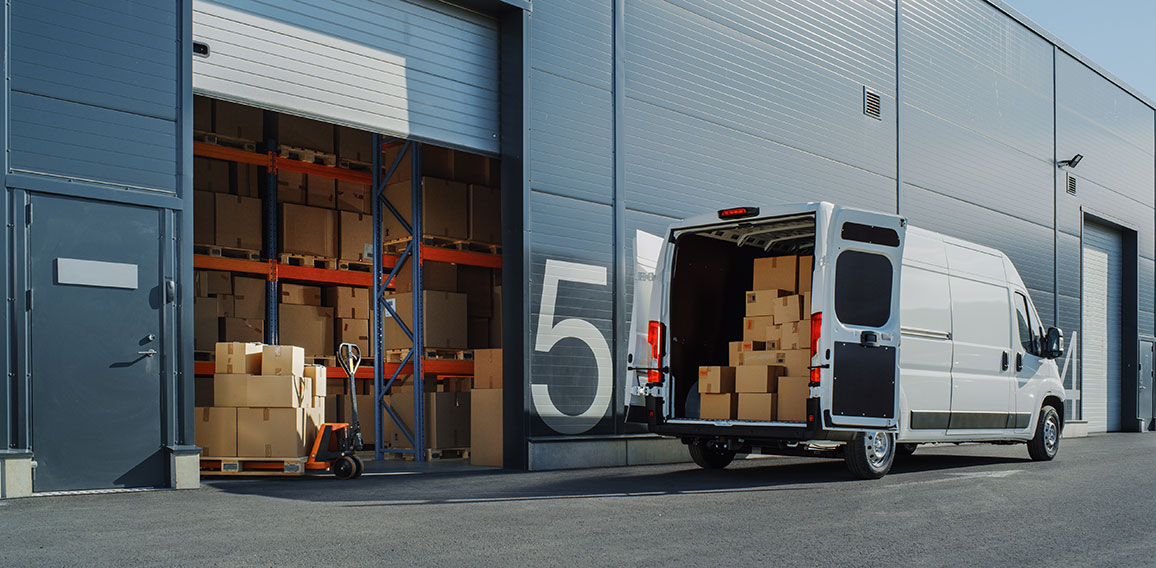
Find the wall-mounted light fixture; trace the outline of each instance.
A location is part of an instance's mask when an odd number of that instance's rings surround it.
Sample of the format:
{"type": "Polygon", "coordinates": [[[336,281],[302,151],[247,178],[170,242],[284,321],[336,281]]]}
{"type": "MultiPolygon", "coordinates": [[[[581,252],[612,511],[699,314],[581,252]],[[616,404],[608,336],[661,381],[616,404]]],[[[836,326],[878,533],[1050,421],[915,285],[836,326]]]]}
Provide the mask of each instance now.
{"type": "Polygon", "coordinates": [[[1077,154],[1070,159],[1066,160],[1059,161],[1057,164],[1058,166],[1063,167],[1075,168],[1078,164],[1083,158],[1082,154],[1077,154]]]}

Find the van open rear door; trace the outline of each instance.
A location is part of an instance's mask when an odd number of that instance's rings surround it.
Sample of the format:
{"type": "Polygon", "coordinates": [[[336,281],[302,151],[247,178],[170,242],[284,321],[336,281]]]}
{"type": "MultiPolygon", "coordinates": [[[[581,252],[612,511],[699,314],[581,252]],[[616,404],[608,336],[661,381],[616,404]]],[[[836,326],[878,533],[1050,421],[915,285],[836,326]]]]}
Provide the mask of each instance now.
{"type": "Polygon", "coordinates": [[[635,234],[635,268],[634,272],[632,318],[630,325],[630,342],[628,348],[628,364],[624,398],[627,420],[634,422],[648,422],[644,391],[659,395],[662,389],[649,382],[650,370],[661,366],[662,362],[653,357],[654,349],[650,342],[653,338],[659,340],[665,349],[667,339],[663,330],[662,337],[654,338],[649,321],[662,319],[663,279],[657,276],[662,258],[662,251],[665,241],[661,237],[639,230],[635,234]]]}
{"type": "Polygon", "coordinates": [[[900,216],[833,207],[826,230],[824,260],[816,269],[814,311],[821,312],[819,350],[813,361],[819,372],[812,372],[812,385],[819,379],[824,425],[833,430],[877,430],[894,428],[898,423],[900,315],[900,274],[907,221],[900,216]]]}

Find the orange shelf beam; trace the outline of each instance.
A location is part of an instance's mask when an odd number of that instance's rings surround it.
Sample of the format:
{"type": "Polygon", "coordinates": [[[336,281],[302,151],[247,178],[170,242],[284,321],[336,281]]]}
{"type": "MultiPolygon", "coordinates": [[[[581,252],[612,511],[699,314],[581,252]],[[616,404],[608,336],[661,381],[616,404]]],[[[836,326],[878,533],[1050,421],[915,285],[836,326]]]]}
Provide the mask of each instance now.
{"type": "Polygon", "coordinates": [[[251,164],[265,167],[269,167],[273,161],[271,155],[230,148],[199,142],[194,142],[194,155],[203,157],[251,164]]]}
{"type": "Polygon", "coordinates": [[[202,255],[194,255],[194,267],[200,269],[205,269],[229,271],[265,275],[269,275],[271,270],[269,262],[265,261],[256,261],[226,258],[217,257],[202,255]]]}
{"type": "Polygon", "coordinates": [[[315,176],[319,176],[367,185],[372,185],[372,173],[363,172],[311,163],[273,156],[273,160],[276,168],[315,176]]]}
{"type": "Polygon", "coordinates": [[[371,273],[288,265],[275,263],[274,267],[277,279],[303,280],[317,283],[367,287],[372,286],[372,277],[371,273]]]}
{"type": "Polygon", "coordinates": [[[502,260],[500,255],[440,248],[422,245],[422,252],[423,259],[428,260],[461,264],[492,268],[502,268],[502,260]]]}
{"type": "MultiPolygon", "coordinates": [[[[474,371],[474,365],[473,361],[441,360],[423,360],[424,374],[445,375],[459,375],[472,376],[474,371]]],[[[199,376],[215,375],[215,364],[211,362],[194,362],[195,374],[199,376]]],[[[355,373],[355,378],[364,379],[373,379],[373,368],[363,366],[355,373]]],[[[341,367],[327,367],[327,376],[334,378],[345,378],[345,373],[341,367]]],[[[395,363],[387,363],[384,369],[386,381],[399,364],[395,363]]],[[[412,374],[412,365],[406,365],[402,372],[404,374],[412,374]]]]}

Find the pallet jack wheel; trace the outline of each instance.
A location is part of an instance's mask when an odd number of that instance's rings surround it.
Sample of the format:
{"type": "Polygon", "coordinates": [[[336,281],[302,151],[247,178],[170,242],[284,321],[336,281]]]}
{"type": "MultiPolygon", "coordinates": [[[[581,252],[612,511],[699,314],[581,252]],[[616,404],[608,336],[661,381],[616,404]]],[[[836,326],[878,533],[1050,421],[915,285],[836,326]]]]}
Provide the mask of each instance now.
{"type": "Polygon", "coordinates": [[[344,480],[348,480],[354,478],[358,472],[358,468],[352,456],[341,456],[334,461],[331,466],[331,471],[337,479],[344,480]]]}
{"type": "Polygon", "coordinates": [[[360,457],[356,456],[351,456],[355,464],[355,471],[352,478],[359,478],[362,474],[364,470],[364,462],[360,457]]]}

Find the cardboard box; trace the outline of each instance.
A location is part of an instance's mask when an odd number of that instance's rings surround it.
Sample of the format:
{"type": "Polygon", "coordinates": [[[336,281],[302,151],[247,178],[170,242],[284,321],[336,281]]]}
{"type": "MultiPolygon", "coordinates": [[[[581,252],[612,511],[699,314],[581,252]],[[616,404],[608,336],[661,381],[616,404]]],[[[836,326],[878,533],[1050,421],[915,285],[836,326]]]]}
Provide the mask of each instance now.
{"type": "Polygon", "coordinates": [[[194,157],[193,183],[195,191],[200,191],[218,193],[229,193],[229,162],[199,157],[194,157]]]}
{"type": "Polygon", "coordinates": [[[753,261],[753,281],[752,290],[765,290],[776,289],[793,293],[797,291],[797,256],[781,256],[779,257],[760,258],[753,261]]]}
{"type": "MultiPolygon", "coordinates": [[[[263,345],[260,369],[260,375],[281,375],[304,376],[304,360],[305,354],[303,348],[291,345],[263,345]]],[[[262,405],[266,406],[278,406],[276,405],[262,405]]]]}
{"type": "Polygon", "coordinates": [[[219,337],[219,326],[217,302],[217,297],[194,297],[194,350],[201,351],[210,351],[214,349],[219,337]]]}
{"type": "Polygon", "coordinates": [[[767,422],[776,420],[777,400],[778,395],[774,393],[755,393],[745,392],[738,394],[737,417],[740,420],[767,422]]]}
{"type": "Polygon", "coordinates": [[[473,349],[484,349],[490,347],[490,341],[489,337],[490,329],[490,318],[484,317],[468,317],[467,324],[467,334],[468,348],[473,349]]]}
{"type": "Polygon", "coordinates": [[[772,288],[771,290],[758,290],[746,292],[746,308],[745,315],[749,317],[766,316],[772,316],[775,303],[778,297],[790,293],[772,288]]]}
{"type": "Polygon", "coordinates": [[[260,342],[222,342],[215,345],[215,372],[219,374],[223,373],[230,374],[260,374],[262,366],[263,346],[260,342]]]}
{"type": "Polygon", "coordinates": [[[278,191],[277,200],[280,203],[284,203],[307,204],[308,199],[307,194],[307,188],[306,175],[302,173],[286,170],[279,170],[277,174],[278,191]]]}
{"type": "MultiPolygon", "coordinates": [[[[369,394],[356,394],[356,398],[359,421],[361,425],[363,444],[369,447],[374,446],[378,432],[385,428],[377,426],[374,410],[374,397],[369,394]]],[[[339,399],[339,406],[343,421],[347,422],[351,419],[349,395],[342,395],[339,399]]],[[[383,413],[383,420],[385,424],[392,424],[392,420],[387,413],[383,413]]],[[[409,410],[412,416],[412,404],[409,410]]]]}
{"type": "Polygon", "coordinates": [[[777,420],[791,422],[806,422],[806,401],[809,395],[809,376],[785,376],[779,378],[778,387],[777,414],[777,420]]]}
{"type": "Polygon", "coordinates": [[[212,107],[213,99],[204,96],[194,95],[194,131],[211,132],[213,127],[212,120],[212,107]]]}
{"type": "Polygon", "coordinates": [[[785,324],[791,322],[801,321],[809,319],[809,314],[804,315],[804,296],[793,294],[776,299],[774,307],[774,324],[785,324]]]}
{"type": "Polygon", "coordinates": [[[347,260],[362,262],[371,261],[374,253],[372,215],[354,212],[340,211],[340,235],[339,258],[347,260]]]}
{"type": "Polygon", "coordinates": [[[196,445],[202,447],[202,456],[211,457],[237,457],[237,408],[219,407],[203,408],[197,407],[194,413],[196,420],[194,427],[196,445]]]}
{"type": "Polygon", "coordinates": [[[292,304],[280,304],[280,328],[279,338],[282,344],[302,347],[306,356],[326,356],[334,354],[334,325],[333,308],[292,304]]]}
{"type": "Polygon", "coordinates": [[[291,458],[307,456],[307,443],[311,441],[306,418],[306,408],[238,408],[237,413],[237,429],[238,433],[237,448],[238,456],[247,457],[291,458]]]}
{"type": "Polygon", "coordinates": [[[242,105],[221,100],[214,100],[214,110],[213,131],[218,134],[255,142],[263,140],[264,136],[263,121],[263,111],[259,108],[242,105]]]}
{"type": "Polygon", "coordinates": [[[778,364],[777,351],[771,351],[767,350],[759,351],[743,351],[743,365],[774,365],[778,364]]]}
{"type": "Polygon", "coordinates": [[[740,342],[740,347],[743,352],[747,352],[764,351],[768,350],[767,342],[758,340],[753,340],[749,341],[744,341],[740,342]]]}
{"type": "Polygon", "coordinates": [[[345,318],[368,319],[372,317],[372,313],[369,298],[371,294],[369,288],[338,286],[324,288],[324,305],[334,309],[334,317],[339,318],[345,318]]]}
{"type": "Polygon", "coordinates": [[[455,151],[453,155],[454,171],[453,180],[471,184],[497,186],[497,173],[498,161],[485,156],[463,152],[455,151]]]}
{"type": "Polygon", "coordinates": [[[280,234],[282,251],[287,253],[336,258],[338,251],[339,230],[338,211],[289,203],[281,203],[280,234]]]}
{"type": "Polygon", "coordinates": [[[324,414],[326,422],[337,423],[345,423],[344,416],[346,409],[343,403],[344,399],[339,394],[330,394],[324,397],[324,414]]]}
{"type": "Polygon", "coordinates": [[[766,341],[766,328],[774,323],[772,316],[758,316],[756,317],[744,317],[743,341],[766,341]]]}
{"type": "Polygon", "coordinates": [[[767,327],[766,334],[766,341],[767,349],[772,350],[780,350],[782,343],[782,327],[778,325],[773,325],[767,327]]]}
{"type": "MultiPolygon", "coordinates": [[[[429,177],[423,177],[421,181],[423,206],[422,234],[457,239],[468,239],[467,201],[467,186],[462,183],[429,177]]],[[[407,223],[411,223],[410,214],[412,207],[412,188],[410,183],[392,183],[386,187],[385,194],[392,204],[401,212],[407,223]]],[[[412,236],[393,215],[386,215],[383,224],[383,240],[402,238],[412,236]]]]}
{"type": "Polygon", "coordinates": [[[195,279],[196,295],[201,297],[214,296],[233,293],[232,284],[230,277],[231,273],[222,271],[204,270],[195,270],[195,279]]]}
{"type": "Polygon", "coordinates": [[[776,393],[777,378],[785,374],[785,367],[774,365],[744,365],[736,368],[735,381],[735,392],[742,393],[776,393]]]}
{"type": "Polygon", "coordinates": [[[284,375],[249,375],[247,383],[246,394],[247,407],[303,408],[312,406],[312,381],[302,376],[284,375]]]}
{"type": "MultiPolygon", "coordinates": [[[[468,347],[466,294],[462,294],[436,291],[423,291],[424,319],[424,345],[428,348],[463,349],[468,347]]],[[[392,318],[386,317],[384,323],[384,349],[403,349],[412,346],[410,339],[403,333],[400,326],[393,322],[392,318]]],[[[408,327],[413,320],[413,300],[412,293],[400,293],[390,295],[390,300],[394,302],[394,308],[408,327]]]]}
{"type": "Polygon", "coordinates": [[[735,367],[705,366],[699,367],[699,382],[698,391],[701,393],[711,393],[713,394],[734,392],[735,382],[735,367]]]}
{"type": "Polygon", "coordinates": [[[373,153],[372,134],[368,132],[359,130],[344,126],[336,126],[337,142],[337,154],[340,160],[349,160],[366,163],[372,163],[373,153]]]}
{"type": "MultiPolygon", "coordinates": [[[[435,392],[424,394],[426,418],[425,431],[427,447],[434,449],[461,448],[470,448],[470,435],[471,423],[470,410],[471,392],[435,392]]],[[[389,402],[407,428],[412,428],[413,420],[413,390],[407,389],[389,396],[389,402]]],[[[383,428],[391,447],[409,448],[411,446],[405,437],[390,420],[383,428]]]]}
{"type": "Polygon", "coordinates": [[[502,224],[500,191],[496,188],[479,185],[469,185],[468,190],[468,214],[469,240],[488,243],[501,243],[501,230],[502,224]]]}
{"type": "Polygon", "coordinates": [[[811,332],[811,321],[797,321],[782,324],[781,326],[776,326],[780,331],[782,338],[780,344],[782,350],[801,350],[810,348],[811,332]]]}
{"type": "MultiPolygon", "coordinates": [[[[452,292],[457,292],[459,264],[431,261],[423,261],[422,281],[424,290],[430,290],[452,292]]],[[[411,292],[413,288],[412,273],[412,263],[407,261],[399,270],[391,284],[395,292],[411,292]]]]}
{"type": "Polygon", "coordinates": [[[467,295],[467,315],[475,317],[492,317],[492,286],[493,274],[492,269],[483,267],[460,265],[457,270],[457,291],[467,295]]]}
{"type": "Polygon", "coordinates": [[[472,391],[470,397],[470,461],[471,465],[503,467],[503,425],[502,402],[503,390],[499,388],[472,391]]]}
{"type": "Polygon", "coordinates": [[[327,377],[326,382],[326,396],[342,394],[349,394],[347,386],[347,377],[341,376],[343,377],[327,377]]]}
{"type": "Polygon", "coordinates": [[[339,346],[342,343],[349,343],[356,344],[360,350],[362,357],[369,358],[373,357],[373,344],[370,340],[369,329],[369,319],[336,318],[335,323],[336,342],[339,346]]]}
{"type": "MultiPolygon", "coordinates": [[[[422,175],[442,179],[454,179],[454,150],[423,144],[421,160],[422,164],[422,175]]],[[[401,159],[389,180],[390,183],[406,182],[412,180],[413,176],[412,163],[412,154],[407,152],[401,159]]],[[[394,145],[385,149],[382,164],[388,170],[393,164],[403,149],[401,145],[394,145]]]]}
{"type": "Polygon", "coordinates": [[[725,393],[721,394],[701,394],[700,413],[700,418],[711,420],[727,420],[734,419],[737,413],[738,395],[733,393],[725,393]]]}
{"type": "Polygon", "coordinates": [[[237,194],[246,197],[259,198],[265,183],[262,174],[261,168],[253,164],[239,163],[235,163],[236,181],[235,189],[237,194]]]}
{"type": "Polygon", "coordinates": [[[265,304],[266,280],[255,278],[236,276],[233,279],[234,316],[239,318],[260,320],[264,319],[266,308],[265,304]]]}
{"type": "Polygon", "coordinates": [[[264,328],[264,320],[258,319],[228,318],[220,318],[221,324],[221,340],[232,342],[255,343],[263,342],[265,339],[264,328]]]}
{"type": "Polygon", "coordinates": [[[372,212],[372,188],[370,185],[360,184],[343,180],[337,180],[336,193],[337,206],[339,210],[371,214],[372,212]]]}
{"type": "Polygon", "coordinates": [[[732,367],[736,367],[743,364],[743,351],[742,347],[744,342],[738,341],[736,342],[728,342],[728,365],[732,367]]]}
{"type": "Polygon", "coordinates": [[[229,407],[248,407],[248,382],[249,378],[256,375],[228,373],[217,373],[213,379],[213,397],[215,405],[229,407]]]}
{"type": "Polygon", "coordinates": [[[194,244],[215,244],[215,194],[205,191],[194,191],[194,207],[193,211],[194,221],[194,244]]]}
{"type": "Polygon", "coordinates": [[[442,377],[442,384],[437,387],[437,392],[470,392],[472,389],[472,377],[442,377]]]}
{"type": "Polygon", "coordinates": [[[280,283],[281,290],[280,303],[317,306],[322,305],[322,295],[321,288],[317,286],[310,286],[287,283],[280,283]]]}
{"type": "Polygon", "coordinates": [[[798,273],[796,290],[801,293],[811,293],[813,274],[813,256],[798,256],[798,273]]]}
{"type": "Polygon", "coordinates": [[[776,364],[786,368],[785,375],[790,376],[809,376],[809,368],[811,361],[810,353],[809,349],[784,350],[774,352],[776,356],[776,364]]]}
{"type": "Polygon", "coordinates": [[[502,389],[502,349],[475,349],[474,354],[474,376],[473,389],[502,389]]]}
{"type": "Polygon", "coordinates": [[[309,364],[304,366],[304,376],[312,382],[312,393],[315,398],[323,398],[329,395],[328,382],[327,367],[323,365],[309,364]]]}
{"type": "Polygon", "coordinates": [[[217,304],[217,317],[235,317],[234,306],[234,296],[230,294],[222,294],[216,296],[217,304]]]}
{"type": "Polygon", "coordinates": [[[217,193],[215,197],[215,245],[256,251],[262,249],[262,224],[261,203],[260,199],[217,193]]]}
{"type": "Polygon", "coordinates": [[[306,203],[310,206],[332,209],[336,209],[336,202],[335,179],[314,175],[308,175],[306,181],[307,195],[306,203]]]}
{"type": "Polygon", "coordinates": [[[278,141],[280,145],[312,150],[325,153],[334,153],[334,142],[335,132],[332,124],[281,113],[278,117],[278,141]]]}
{"type": "Polygon", "coordinates": [[[209,375],[205,376],[194,376],[194,407],[210,407],[214,406],[213,385],[213,381],[214,375],[209,375]]]}

